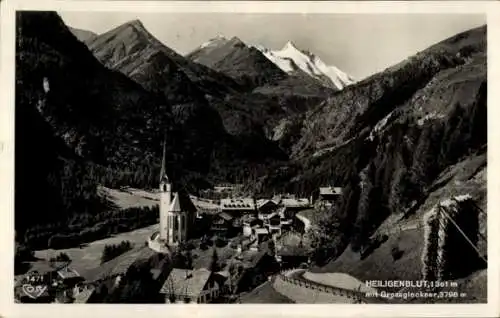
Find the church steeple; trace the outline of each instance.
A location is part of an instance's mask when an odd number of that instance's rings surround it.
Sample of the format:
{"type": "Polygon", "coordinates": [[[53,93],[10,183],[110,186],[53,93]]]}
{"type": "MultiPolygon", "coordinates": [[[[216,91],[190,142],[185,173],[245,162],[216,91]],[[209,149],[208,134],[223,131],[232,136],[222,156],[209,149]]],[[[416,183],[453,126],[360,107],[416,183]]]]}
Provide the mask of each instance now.
{"type": "Polygon", "coordinates": [[[166,170],[166,139],[165,137],[163,144],[163,153],[161,166],[160,177],[160,183],[170,183],[170,181],[167,175],[166,170]]]}

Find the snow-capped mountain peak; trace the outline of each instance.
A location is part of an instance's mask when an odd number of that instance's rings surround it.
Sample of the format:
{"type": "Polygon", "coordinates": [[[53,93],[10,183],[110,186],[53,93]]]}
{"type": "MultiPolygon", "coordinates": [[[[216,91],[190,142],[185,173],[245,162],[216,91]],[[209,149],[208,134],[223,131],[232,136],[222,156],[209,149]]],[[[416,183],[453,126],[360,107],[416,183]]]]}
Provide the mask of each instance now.
{"type": "Polygon", "coordinates": [[[292,41],[288,41],[281,50],[273,51],[261,46],[255,46],[255,48],[259,50],[270,60],[284,71],[288,73],[298,72],[303,72],[312,77],[318,80],[327,86],[340,90],[354,82],[354,79],[334,66],[330,66],[325,63],[317,56],[309,52],[299,49],[292,41]]]}
{"type": "Polygon", "coordinates": [[[294,50],[292,49],[298,50],[294,43],[292,41],[288,41],[284,46],[282,49],[282,51],[285,50],[294,50]]]}
{"type": "Polygon", "coordinates": [[[224,43],[228,41],[228,39],[222,35],[220,34],[217,35],[201,45],[200,48],[210,47],[217,46],[224,43]]]}

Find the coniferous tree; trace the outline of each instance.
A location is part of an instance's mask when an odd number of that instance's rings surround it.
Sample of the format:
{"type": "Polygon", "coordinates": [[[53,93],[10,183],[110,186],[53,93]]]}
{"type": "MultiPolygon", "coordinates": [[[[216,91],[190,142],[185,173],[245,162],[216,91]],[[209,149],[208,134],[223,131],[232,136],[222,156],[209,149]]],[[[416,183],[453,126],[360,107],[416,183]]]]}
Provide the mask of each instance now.
{"type": "Polygon", "coordinates": [[[213,272],[217,272],[220,270],[218,260],[218,256],[216,248],[214,246],[211,261],[210,270],[213,272]]]}

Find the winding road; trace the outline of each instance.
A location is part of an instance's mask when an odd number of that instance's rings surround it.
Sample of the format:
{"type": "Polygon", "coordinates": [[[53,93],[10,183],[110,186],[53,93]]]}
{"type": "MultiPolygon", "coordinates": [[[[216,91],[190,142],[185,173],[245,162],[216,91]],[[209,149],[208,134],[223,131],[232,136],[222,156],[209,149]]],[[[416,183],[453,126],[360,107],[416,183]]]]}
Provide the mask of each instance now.
{"type": "Polygon", "coordinates": [[[377,291],[373,288],[369,288],[355,278],[347,274],[341,273],[331,273],[323,274],[311,273],[303,269],[293,269],[277,275],[273,279],[272,286],[276,291],[298,303],[311,304],[317,304],[346,303],[350,304],[359,303],[385,303],[384,299],[366,297],[366,293],[373,293],[377,291]],[[325,274],[329,277],[320,277],[325,274]]]}

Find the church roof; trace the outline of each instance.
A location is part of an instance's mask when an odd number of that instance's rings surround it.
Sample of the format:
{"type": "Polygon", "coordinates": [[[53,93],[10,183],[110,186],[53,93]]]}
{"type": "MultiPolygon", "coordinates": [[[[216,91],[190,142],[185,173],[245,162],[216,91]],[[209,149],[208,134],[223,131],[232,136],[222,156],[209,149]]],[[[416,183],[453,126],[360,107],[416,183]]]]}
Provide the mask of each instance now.
{"type": "Polygon", "coordinates": [[[193,213],[197,211],[196,207],[191,200],[190,197],[183,192],[176,192],[169,208],[169,211],[174,212],[188,212],[193,213]]]}
{"type": "Polygon", "coordinates": [[[163,146],[163,153],[161,166],[160,177],[160,182],[167,181],[165,182],[169,182],[169,179],[166,173],[166,142],[164,139],[163,146]]]}
{"type": "Polygon", "coordinates": [[[180,203],[179,194],[177,193],[175,193],[175,195],[170,206],[170,209],[168,209],[172,212],[182,212],[181,204],[180,203]]]}

